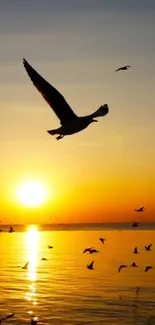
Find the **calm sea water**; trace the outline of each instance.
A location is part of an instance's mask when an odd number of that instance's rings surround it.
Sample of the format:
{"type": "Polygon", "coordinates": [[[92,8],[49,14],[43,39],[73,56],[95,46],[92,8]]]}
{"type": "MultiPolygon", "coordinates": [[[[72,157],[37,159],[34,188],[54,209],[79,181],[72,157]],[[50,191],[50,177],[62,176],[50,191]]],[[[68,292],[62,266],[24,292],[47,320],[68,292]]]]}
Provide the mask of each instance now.
{"type": "Polygon", "coordinates": [[[32,316],[37,316],[40,324],[112,324],[155,324],[155,231],[152,227],[144,225],[140,228],[132,229],[130,225],[120,231],[117,224],[111,229],[99,225],[94,228],[92,226],[80,227],[70,226],[70,231],[63,226],[57,230],[42,230],[33,226],[29,226],[26,231],[18,231],[22,228],[15,227],[16,233],[0,232],[0,317],[15,312],[15,317],[5,322],[9,324],[29,324],[32,316]],[[100,252],[95,254],[82,254],[84,247],[94,246],[100,252]],[[85,266],[94,259],[94,270],[88,270],[85,266]],[[144,246],[153,243],[152,252],[145,251],[144,246]],[[122,263],[130,266],[118,273],[118,268],[122,263]],[[30,263],[27,271],[16,266],[23,266],[28,260],[30,263]],[[152,265],[154,269],[144,273],[145,265],[152,265]],[[136,255],[132,253],[135,246],[137,245],[140,253],[136,255]],[[138,268],[133,268],[129,265],[134,261],[138,264],[138,268]],[[104,246],[99,240],[99,236],[106,239],[104,246]],[[48,249],[47,245],[52,245],[54,249],[48,249]],[[140,289],[139,293],[135,293],[138,285],[140,289]],[[43,256],[48,260],[42,261],[43,256]]]}

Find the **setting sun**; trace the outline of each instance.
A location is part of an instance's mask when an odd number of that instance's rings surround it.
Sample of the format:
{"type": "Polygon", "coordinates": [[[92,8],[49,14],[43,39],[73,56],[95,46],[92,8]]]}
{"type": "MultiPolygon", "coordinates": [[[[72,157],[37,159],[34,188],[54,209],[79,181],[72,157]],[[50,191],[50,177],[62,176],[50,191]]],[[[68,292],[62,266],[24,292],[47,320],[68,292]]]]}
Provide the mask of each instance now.
{"type": "Polygon", "coordinates": [[[47,193],[45,188],[43,184],[41,182],[35,181],[28,181],[23,184],[20,185],[18,189],[17,194],[19,201],[25,205],[28,206],[34,207],[40,205],[45,201],[47,197],[47,193]]]}

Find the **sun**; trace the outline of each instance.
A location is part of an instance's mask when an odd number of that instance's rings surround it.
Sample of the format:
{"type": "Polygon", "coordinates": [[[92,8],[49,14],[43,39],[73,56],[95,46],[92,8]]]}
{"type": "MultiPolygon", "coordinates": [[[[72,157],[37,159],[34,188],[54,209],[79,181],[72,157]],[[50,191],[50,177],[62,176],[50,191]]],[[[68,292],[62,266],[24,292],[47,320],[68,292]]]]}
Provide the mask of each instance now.
{"type": "Polygon", "coordinates": [[[20,185],[17,191],[17,195],[20,202],[27,206],[33,207],[41,205],[46,199],[47,197],[47,192],[45,186],[41,182],[33,180],[30,180],[20,185]]]}

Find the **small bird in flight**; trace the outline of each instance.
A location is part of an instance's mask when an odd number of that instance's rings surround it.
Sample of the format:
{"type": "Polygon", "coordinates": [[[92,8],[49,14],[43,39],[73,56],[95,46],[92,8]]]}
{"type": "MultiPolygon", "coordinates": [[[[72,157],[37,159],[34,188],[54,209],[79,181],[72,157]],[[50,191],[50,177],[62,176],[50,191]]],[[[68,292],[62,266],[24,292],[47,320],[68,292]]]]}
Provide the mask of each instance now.
{"type": "Polygon", "coordinates": [[[54,247],[49,245],[48,244],[48,248],[51,249],[54,247]]]}
{"type": "Polygon", "coordinates": [[[29,261],[21,268],[24,269],[28,269],[29,261]]]}
{"type": "Polygon", "coordinates": [[[144,211],[144,207],[144,206],[137,209],[134,210],[137,212],[143,212],[144,211]]]}
{"type": "Polygon", "coordinates": [[[122,70],[128,70],[128,68],[132,67],[128,65],[121,67],[114,71],[118,72],[116,71],[122,71],[120,70],[124,71],[122,70]]]}
{"type": "Polygon", "coordinates": [[[47,259],[43,257],[41,260],[46,261],[47,261],[47,259]]]}
{"type": "Polygon", "coordinates": [[[153,267],[151,266],[146,266],[145,268],[145,272],[146,272],[151,269],[153,269],[153,267]]]}
{"type": "Polygon", "coordinates": [[[99,239],[104,245],[105,239],[104,238],[99,238],[99,239]]]}
{"type": "Polygon", "coordinates": [[[0,319],[0,324],[4,321],[8,319],[13,317],[15,314],[16,313],[11,313],[13,314],[10,314],[5,317],[0,319]]]}
{"type": "Polygon", "coordinates": [[[89,252],[91,254],[99,252],[98,250],[94,249],[90,249],[89,252]]]}
{"type": "Polygon", "coordinates": [[[94,261],[91,262],[91,263],[87,265],[87,267],[89,270],[93,270],[94,269],[93,264],[94,266],[94,261]]]}
{"type": "Polygon", "coordinates": [[[133,253],[135,254],[139,254],[138,249],[139,248],[135,247],[133,253]]]}
{"type": "Polygon", "coordinates": [[[123,264],[119,266],[118,272],[120,272],[122,268],[126,268],[128,266],[123,264]]]}
{"type": "Polygon", "coordinates": [[[138,267],[138,265],[134,262],[130,265],[133,267],[138,267]]]}
{"type": "Polygon", "coordinates": [[[59,135],[55,138],[58,140],[62,139],[64,136],[73,134],[81,131],[88,127],[92,122],[97,122],[96,117],[105,116],[109,112],[109,108],[107,104],[105,104],[98,109],[94,113],[87,116],[79,117],[75,114],[65,99],[57,90],[35,71],[27,61],[23,58],[23,64],[30,78],[34,85],[41,94],[45,100],[54,111],[60,121],[61,125],[59,128],[46,131],[51,135],[59,135]]]}
{"type": "Polygon", "coordinates": [[[87,252],[91,252],[89,251],[93,249],[93,247],[89,248],[84,249],[83,254],[87,252]]]}
{"type": "Polygon", "coordinates": [[[147,251],[151,251],[152,244],[151,244],[147,246],[145,246],[145,250],[147,251]]]}

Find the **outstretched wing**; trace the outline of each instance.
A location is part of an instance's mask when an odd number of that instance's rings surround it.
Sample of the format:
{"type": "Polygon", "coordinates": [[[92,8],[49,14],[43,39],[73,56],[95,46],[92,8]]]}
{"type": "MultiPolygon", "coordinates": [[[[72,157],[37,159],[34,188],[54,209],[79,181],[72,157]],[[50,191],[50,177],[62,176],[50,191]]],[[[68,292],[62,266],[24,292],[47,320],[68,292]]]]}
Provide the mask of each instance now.
{"type": "Polygon", "coordinates": [[[30,78],[34,85],[41,94],[46,101],[54,111],[57,116],[60,120],[61,124],[66,123],[64,122],[69,122],[69,120],[77,119],[77,116],[72,110],[62,95],[40,75],[35,71],[25,59],[23,59],[23,63],[26,70],[30,78]]]}
{"type": "Polygon", "coordinates": [[[12,318],[15,314],[16,313],[11,313],[13,314],[10,314],[6,316],[5,317],[0,319],[0,325],[1,323],[1,322],[7,319],[12,318]]]}
{"type": "Polygon", "coordinates": [[[115,70],[115,72],[122,70],[122,68],[117,68],[119,69],[115,70]]]}
{"type": "Polygon", "coordinates": [[[90,263],[90,267],[93,268],[94,261],[93,261],[90,263]]]}
{"type": "Polygon", "coordinates": [[[152,245],[153,244],[148,245],[148,249],[149,249],[153,246],[152,245]]]}

